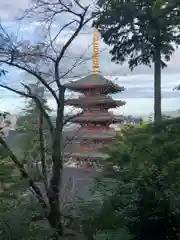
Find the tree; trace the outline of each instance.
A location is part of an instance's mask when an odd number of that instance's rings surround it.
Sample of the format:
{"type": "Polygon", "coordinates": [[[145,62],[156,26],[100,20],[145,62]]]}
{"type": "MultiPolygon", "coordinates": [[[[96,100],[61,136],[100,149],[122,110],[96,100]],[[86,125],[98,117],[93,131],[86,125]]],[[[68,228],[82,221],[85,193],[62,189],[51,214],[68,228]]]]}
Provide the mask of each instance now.
{"type": "Polygon", "coordinates": [[[175,45],[179,45],[180,41],[180,33],[179,35],[180,22],[178,17],[180,12],[180,5],[178,1],[170,0],[161,5],[160,1],[145,1],[137,0],[133,1],[113,0],[111,1],[99,0],[98,5],[100,9],[96,14],[95,26],[98,28],[105,43],[111,46],[112,61],[119,63],[123,63],[127,60],[131,70],[141,64],[151,66],[154,62],[154,118],[156,122],[161,120],[161,68],[166,67],[166,61],[169,61],[171,56],[175,50],[175,45]]]}
{"type": "Polygon", "coordinates": [[[124,129],[123,134],[118,137],[118,143],[115,148],[111,150],[107,165],[105,166],[103,176],[98,182],[95,192],[99,191],[101,194],[101,201],[97,214],[91,216],[91,220],[96,227],[94,232],[108,232],[109,234],[116,233],[117,239],[120,236],[118,231],[124,228],[127,233],[127,237],[131,239],[179,239],[179,206],[179,197],[180,189],[178,184],[180,176],[179,151],[179,135],[180,119],[165,120],[161,124],[155,125],[151,124],[137,128],[131,127],[124,129]],[[112,166],[117,165],[118,171],[114,171],[112,166]]]}
{"type": "MultiPolygon", "coordinates": [[[[39,126],[38,122],[40,117],[40,113],[39,109],[36,104],[32,99],[27,99],[27,102],[25,107],[22,111],[21,115],[18,118],[16,123],[18,131],[27,132],[29,133],[32,129],[33,132],[35,125],[37,128],[37,124],[39,126]]],[[[35,92],[37,92],[37,97],[38,95],[40,99],[44,109],[50,114],[52,111],[48,105],[47,103],[47,99],[45,96],[43,87],[39,86],[39,84],[38,82],[32,86],[35,88],[35,92]],[[39,90],[39,94],[38,92],[39,90]]],[[[44,124],[44,128],[48,128],[47,122],[45,123],[44,124]]],[[[45,118],[44,120],[46,120],[45,118]]],[[[44,116],[43,117],[44,119],[44,116]]]]}
{"type": "MultiPolygon", "coordinates": [[[[23,161],[29,168],[29,169],[36,179],[36,180],[40,179],[46,182],[47,174],[46,170],[48,163],[51,163],[50,159],[51,153],[51,147],[52,143],[49,129],[48,124],[35,102],[29,98],[27,104],[21,116],[17,120],[16,126],[17,132],[20,136],[19,147],[18,152],[23,161]],[[46,158],[46,165],[40,166],[40,155],[44,155],[46,158]],[[44,133],[42,137],[41,131],[44,133]],[[21,150],[19,153],[19,149],[21,150]],[[43,175],[45,178],[43,179],[43,175]]],[[[39,82],[32,86],[37,90],[37,96],[39,96],[42,105],[48,114],[50,114],[51,110],[47,104],[47,100],[44,95],[44,88],[39,86],[39,82]]]]}
{"type": "MultiPolygon", "coordinates": [[[[43,140],[47,143],[44,145],[47,145],[48,141],[49,138],[50,140],[50,134],[48,124],[43,115],[41,120],[41,113],[38,107],[35,102],[31,99],[28,99],[28,101],[20,116],[19,116],[17,120],[16,125],[17,132],[23,133],[24,137],[22,140],[21,146],[22,148],[22,143],[24,146],[29,145],[29,146],[35,143],[40,144],[39,133],[39,127],[41,123],[40,122],[42,119],[43,123],[43,124],[42,128],[45,139],[43,140]],[[25,141],[27,140],[28,142],[25,141]]],[[[42,94],[43,94],[40,98],[41,103],[43,107],[49,115],[50,115],[52,111],[48,105],[47,104],[47,100],[43,93],[42,94]]],[[[40,89],[44,93],[44,90],[41,86],[40,89]]],[[[39,147],[38,147],[36,152],[39,152],[39,147]]],[[[37,85],[37,89],[39,89],[38,83],[37,85]]]]}
{"type": "Polygon", "coordinates": [[[49,239],[53,231],[47,227],[46,221],[42,224],[38,224],[40,223],[32,220],[32,216],[34,218],[40,214],[41,210],[37,204],[37,203],[33,198],[21,197],[17,197],[11,196],[11,198],[4,198],[1,196],[0,204],[1,202],[0,211],[1,209],[0,223],[0,233],[1,239],[13,239],[18,240],[22,239],[24,240],[45,239],[49,239]]]}
{"type": "MultiPolygon", "coordinates": [[[[53,98],[56,103],[56,119],[54,127],[49,115],[43,106],[40,100],[31,90],[26,81],[22,84],[26,91],[23,91],[21,86],[18,90],[11,87],[0,83],[0,87],[18,94],[25,97],[33,99],[42,114],[48,123],[50,134],[51,132],[52,144],[52,152],[51,156],[52,168],[50,175],[51,178],[46,180],[44,184],[46,191],[42,190],[36,183],[29,174],[24,165],[15,155],[2,138],[0,138],[0,142],[7,151],[9,156],[16,166],[18,167],[23,178],[27,180],[29,186],[33,191],[41,206],[44,210],[44,217],[48,220],[50,225],[55,230],[54,238],[57,239],[64,234],[62,222],[62,215],[60,209],[60,204],[61,174],[63,169],[62,146],[62,130],[64,125],[68,119],[64,120],[63,116],[64,110],[65,88],[63,84],[63,80],[76,66],[82,62],[83,55],[77,58],[71,66],[65,71],[62,70],[63,65],[61,60],[65,59],[70,51],[70,46],[80,32],[92,18],[89,14],[89,5],[86,6],[82,4],[77,0],[69,1],[57,1],[49,2],[42,0],[35,1],[37,2],[32,1],[31,8],[25,12],[25,17],[33,19],[35,16],[35,21],[40,23],[46,29],[44,39],[36,44],[34,44],[30,41],[25,41],[19,40],[17,36],[13,38],[11,34],[7,33],[1,25],[2,38],[3,44],[0,49],[1,56],[0,63],[20,69],[38,80],[48,93],[51,98],[53,98]],[[57,21],[57,32],[53,34],[54,30],[53,29],[55,21],[57,21]],[[64,34],[70,29],[68,38],[64,38],[64,34]],[[61,43],[58,45],[58,41],[61,43]]],[[[41,164],[45,165],[46,160],[43,153],[40,158],[41,164]]],[[[40,133],[42,136],[41,125],[40,127],[40,133]]]]}

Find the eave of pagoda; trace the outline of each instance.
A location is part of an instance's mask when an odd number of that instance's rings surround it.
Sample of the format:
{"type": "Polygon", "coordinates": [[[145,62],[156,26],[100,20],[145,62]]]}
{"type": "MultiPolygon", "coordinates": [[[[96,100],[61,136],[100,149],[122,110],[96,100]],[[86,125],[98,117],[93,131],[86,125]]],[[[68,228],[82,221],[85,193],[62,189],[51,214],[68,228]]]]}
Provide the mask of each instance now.
{"type": "Polygon", "coordinates": [[[127,103],[124,101],[118,100],[114,100],[110,97],[108,97],[97,95],[99,96],[85,96],[73,99],[69,99],[65,101],[65,105],[70,105],[82,108],[84,107],[91,106],[98,106],[96,105],[104,106],[106,108],[115,108],[121,106],[123,106],[127,103]]]}
{"type": "Polygon", "coordinates": [[[107,131],[105,132],[96,130],[92,131],[88,131],[87,129],[87,132],[84,128],[84,130],[75,132],[76,131],[72,131],[72,133],[68,133],[70,134],[65,137],[67,139],[65,140],[76,139],[82,140],[80,139],[89,140],[95,141],[98,140],[103,141],[107,141],[115,139],[116,135],[116,131],[107,131]]]}
{"type": "Polygon", "coordinates": [[[74,87],[70,88],[72,87],[68,87],[66,88],[72,91],[87,94],[85,93],[97,92],[103,94],[113,94],[124,91],[125,89],[126,88],[122,87],[115,88],[111,86],[107,85],[103,86],[101,85],[97,86],[99,85],[95,86],[84,86],[74,87]]]}
{"type": "Polygon", "coordinates": [[[73,123],[77,123],[81,124],[86,123],[94,123],[99,124],[107,122],[110,124],[113,123],[122,123],[120,122],[124,121],[124,117],[119,115],[115,115],[110,113],[107,111],[101,111],[103,112],[97,111],[99,112],[96,111],[92,112],[85,112],[81,115],[77,117],[72,118],[71,121],[73,123]]]}
{"type": "Polygon", "coordinates": [[[84,85],[80,86],[74,87],[76,86],[70,87],[65,87],[68,89],[72,91],[78,92],[80,93],[97,92],[104,94],[113,94],[124,91],[125,89],[124,87],[120,87],[114,88],[113,86],[109,85],[103,85],[105,86],[100,85],[92,86],[94,85],[86,86],[82,86],[84,85]]]}
{"type": "Polygon", "coordinates": [[[102,76],[101,74],[97,73],[93,73],[77,81],[69,82],[71,83],[64,84],[65,88],[66,88],[73,91],[82,92],[82,93],[94,91],[106,94],[109,93],[114,93],[121,92],[125,90],[124,87],[122,87],[116,84],[102,76]]]}

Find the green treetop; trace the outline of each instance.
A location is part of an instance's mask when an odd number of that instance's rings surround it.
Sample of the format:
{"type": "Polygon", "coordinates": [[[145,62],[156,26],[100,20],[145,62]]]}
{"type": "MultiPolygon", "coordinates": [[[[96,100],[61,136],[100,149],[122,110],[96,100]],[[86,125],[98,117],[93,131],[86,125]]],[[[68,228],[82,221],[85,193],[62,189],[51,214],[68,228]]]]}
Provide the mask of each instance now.
{"type": "MultiPolygon", "coordinates": [[[[42,114],[39,108],[33,99],[29,99],[27,104],[24,110],[23,109],[23,114],[18,118],[17,123],[17,128],[18,134],[20,134],[21,135],[20,140],[21,155],[23,156],[23,160],[25,164],[29,165],[30,169],[28,170],[30,171],[33,164],[37,167],[38,167],[38,162],[40,162],[40,156],[43,152],[47,157],[50,155],[51,145],[49,127],[47,121],[42,114]],[[40,135],[40,130],[42,130],[43,138],[43,140],[40,135]],[[42,140],[44,145],[42,150],[42,140]]],[[[41,96],[41,102],[43,105],[44,110],[49,114],[51,110],[47,104],[47,99],[43,96],[41,96]]],[[[33,168],[31,173],[35,174],[35,172],[33,168]]],[[[36,177],[38,176],[33,176],[36,177]]]]}
{"type": "Polygon", "coordinates": [[[163,1],[143,0],[133,0],[129,1],[119,0],[98,0],[99,10],[96,14],[95,26],[98,28],[105,43],[111,46],[112,61],[119,63],[123,63],[127,61],[131,70],[142,64],[144,65],[151,66],[154,62],[154,104],[155,122],[161,120],[161,68],[166,67],[166,62],[169,61],[171,56],[175,50],[175,47],[180,44],[180,36],[179,32],[180,26],[180,2],[175,0],[166,1],[162,2],[163,1]]]}

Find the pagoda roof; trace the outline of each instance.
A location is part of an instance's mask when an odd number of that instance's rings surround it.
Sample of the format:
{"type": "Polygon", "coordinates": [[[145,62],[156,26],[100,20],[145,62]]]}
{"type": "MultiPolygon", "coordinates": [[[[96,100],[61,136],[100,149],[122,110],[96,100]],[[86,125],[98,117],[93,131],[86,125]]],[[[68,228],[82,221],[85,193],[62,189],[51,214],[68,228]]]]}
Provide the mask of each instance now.
{"type": "Polygon", "coordinates": [[[116,131],[112,130],[114,131],[97,132],[93,131],[78,130],[80,131],[77,130],[75,131],[70,131],[66,133],[63,134],[63,138],[66,139],[72,139],[76,138],[81,139],[92,139],[96,140],[97,138],[97,140],[102,139],[111,139],[115,138],[116,134],[116,131]]]}
{"type": "Polygon", "coordinates": [[[65,87],[71,90],[78,91],[83,91],[83,89],[90,89],[99,87],[103,87],[103,86],[108,88],[108,92],[110,93],[121,92],[119,91],[124,91],[124,87],[121,87],[109,80],[104,77],[100,74],[96,73],[93,73],[77,81],[69,82],[71,83],[64,84],[65,87]]]}
{"type": "Polygon", "coordinates": [[[73,99],[69,99],[65,101],[65,104],[68,105],[80,106],[87,105],[94,105],[103,104],[107,104],[111,106],[111,108],[113,107],[122,106],[126,104],[126,102],[125,101],[117,100],[112,99],[112,97],[105,95],[99,95],[97,96],[92,96],[94,97],[88,96],[84,96],[77,98],[73,99]]]}
{"type": "Polygon", "coordinates": [[[115,115],[108,112],[106,113],[102,113],[96,112],[98,113],[94,114],[88,113],[90,114],[85,113],[83,114],[73,118],[70,122],[75,123],[92,122],[100,122],[109,121],[113,123],[114,122],[120,122],[124,121],[124,116],[120,115],[115,115]]]}

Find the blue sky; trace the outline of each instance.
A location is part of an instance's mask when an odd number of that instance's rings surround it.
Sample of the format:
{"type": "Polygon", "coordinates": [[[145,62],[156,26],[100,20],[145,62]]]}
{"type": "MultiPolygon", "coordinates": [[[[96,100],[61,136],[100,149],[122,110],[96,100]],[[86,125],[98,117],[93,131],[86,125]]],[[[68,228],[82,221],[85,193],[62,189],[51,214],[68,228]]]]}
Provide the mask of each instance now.
{"type": "MultiPolygon", "coordinates": [[[[153,69],[150,69],[143,66],[138,67],[135,71],[130,72],[126,63],[123,66],[112,63],[110,59],[111,57],[108,52],[108,47],[100,40],[101,58],[100,62],[101,68],[101,73],[126,88],[126,90],[122,93],[117,94],[113,97],[117,99],[122,99],[127,102],[126,106],[115,111],[119,113],[140,115],[143,114],[149,114],[153,112],[153,69]]],[[[168,68],[165,69],[162,74],[162,107],[163,111],[168,111],[180,109],[180,92],[173,91],[174,87],[180,84],[180,51],[177,50],[168,64],[168,68]]],[[[92,53],[92,45],[93,29],[87,28],[85,32],[78,37],[71,46],[70,51],[71,56],[77,57],[80,52],[83,53],[87,48],[86,57],[90,59],[75,69],[75,75],[81,77],[91,72],[91,67],[92,63],[91,59],[92,53]]],[[[6,0],[6,3],[0,2],[0,13],[4,26],[10,30],[15,32],[19,28],[19,24],[12,20],[13,14],[17,14],[19,9],[27,6],[28,0],[21,1],[15,3],[13,0],[6,0]]],[[[25,102],[23,98],[4,90],[0,89],[0,110],[6,110],[15,113],[19,113],[23,107],[25,102]]],[[[43,26],[35,22],[30,24],[23,22],[20,27],[20,36],[26,39],[31,39],[32,42],[43,37],[43,26]]],[[[20,87],[20,81],[24,81],[24,79],[29,79],[33,81],[30,76],[28,76],[22,72],[15,69],[11,68],[5,78],[1,78],[0,81],[10,85],[16,88],[20,87]]],[[[68,36],[68,32],[67,30],[59,40],[60,45],[68,36]]],[[[52,108],[56,108],[53,100],[49,99],[49,103],[52,108]]],[[[58,24],[54,23],[53,29],[56,30],[58,24]]],[[[67,62],[63,63],[63,67],[67,67],[67,62]]],[[[69,66],[72,61],[68,61],[69,66]]]]}
{"type": "MultiPolygon", "coordinates": [[[[117,94],[113,97],[116,99],[122,99],[126,101],[126,106],[124,107],[118,108],[115,112],[119,113],[120,112],[127,114],[133,114],[137,115],[146,114],[153,112],[153,74],[135,74],[131,75],[116,77],[107,77],[112,79],[120,85],[125,87],[125,91],[117,94]]],[[[180,91],[175,91],[172,89],[180,83],[179,78],[180,80],[180,73],[167,73],[162,75],[162,107],[164,111],[176,110],[180,108],[180,91]]],[[[20,112],[24,104],[24,99],[19,97],[15,94],[8,91],[0,91],[1,96],[0,105],[2,110],[7,110],[11,112],[16,113],[20,112]]],[[[15,71],[11,71],[7,76],[5,81],[13,82],[10,84],[16,86],[16,78],[20,77],[22,73],[13,72],[15,71]]],[[[49,104],[51,107],[55,107],[55,102],[51,99],[49,99],[49,104]]]]}

